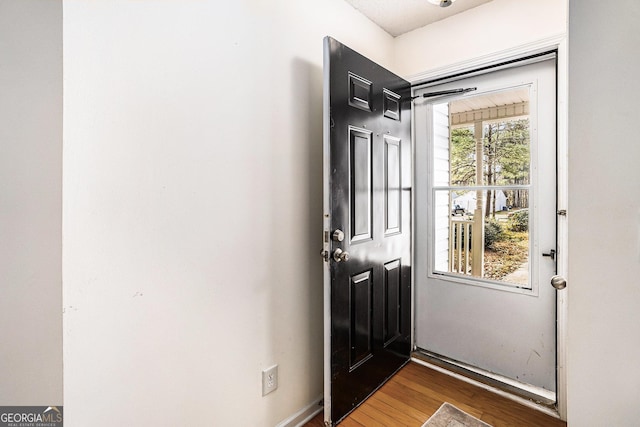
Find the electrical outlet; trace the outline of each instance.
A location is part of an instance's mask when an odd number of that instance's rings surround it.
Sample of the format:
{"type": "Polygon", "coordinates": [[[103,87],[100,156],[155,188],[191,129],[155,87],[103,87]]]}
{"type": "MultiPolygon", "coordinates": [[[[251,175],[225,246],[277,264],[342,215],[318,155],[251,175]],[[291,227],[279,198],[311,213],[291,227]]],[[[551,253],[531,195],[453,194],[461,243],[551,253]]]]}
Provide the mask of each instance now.
{"type": "Polygon", "coordinates": [[[262,371],[262,395],[264,396],[272,392],[277,389],[278,385],[278,364],[268,368],[262,371]]]}

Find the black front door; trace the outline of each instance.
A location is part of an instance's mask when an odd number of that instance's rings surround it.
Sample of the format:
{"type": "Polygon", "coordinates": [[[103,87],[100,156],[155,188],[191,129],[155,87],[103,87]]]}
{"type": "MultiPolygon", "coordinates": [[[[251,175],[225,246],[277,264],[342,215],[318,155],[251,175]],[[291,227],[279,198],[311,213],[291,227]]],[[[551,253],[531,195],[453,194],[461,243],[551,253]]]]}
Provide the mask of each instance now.
{"type": "Polygon", "coordinates": [[[326,257],[325,300],[326,308],[326,342],[330,347],[325,364],[329,390],[325,392],[325,419],[335,424],[362,402],[408,361],[411,347],[411,222],[411,117],[410,84],[401,78],[331,38],[326,37],[325,44],[325,163],[325,234],[324,253],[326,257]]]}

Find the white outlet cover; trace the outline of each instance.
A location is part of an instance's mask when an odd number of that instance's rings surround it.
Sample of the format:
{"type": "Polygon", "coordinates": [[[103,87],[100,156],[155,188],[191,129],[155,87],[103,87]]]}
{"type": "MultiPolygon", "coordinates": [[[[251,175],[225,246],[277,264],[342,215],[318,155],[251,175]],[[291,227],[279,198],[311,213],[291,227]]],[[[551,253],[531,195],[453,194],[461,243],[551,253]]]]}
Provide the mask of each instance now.
{"type": "Polygon", "coordinates": [[[278,385],[278,366],[277,364],[263,370],[262,373],[262,395],[264,396],[272,392],[277,389],[278,385]]]}

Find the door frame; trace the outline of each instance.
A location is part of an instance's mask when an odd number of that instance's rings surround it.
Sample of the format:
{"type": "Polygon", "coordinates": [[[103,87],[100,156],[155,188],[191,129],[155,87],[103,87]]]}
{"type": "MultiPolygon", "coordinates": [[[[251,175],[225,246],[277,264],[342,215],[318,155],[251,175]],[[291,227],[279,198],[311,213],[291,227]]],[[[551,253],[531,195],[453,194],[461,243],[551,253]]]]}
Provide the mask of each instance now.
{"type": "MultiPolygon", "coordinates": [[[[557,51],[556,78],[557,92],[556,125],[557,147],[557,209],[566,211],[566,215],[557,215],[557,274],[563,276],[568,282],[568,210],[568,110],[567,106],[568,84],[568,57],[566,36],[557,36],[502,51],[407,77],[412,87],[442,80],[460,75],[488,69],[502,63],[522,60],[530,56],[553,50],[557,51]]],[[[556,335],[557,349],[556,372],[557,378],[556,396],[558,414],[563,421],[567,419],[567,321],[568,291],[557,291],[556,297],[557,303],[556,313],[557,329],[556,335]]],[[[412,348],[416,350],[415,339],[415,287],[412,287],[412,348]]],[[[412,230],[415,230],[416,204],[412,193],[412,230]]],[[[415,130],[412,130],[413,153],[415,153],[415,130]]],[[[416,234],[413,233],[412,248],[416,247],[416,234]]],[[[417,283],[414,275],[412,283],[417,283]]],[[[417,260],[411,259],[414,266],[417,260]]],[[[412,251],[412,259],[416,252],[412,251]]],[[[414,269],[411,274],[416,275],[414,269]]],[[[414,178],[416,170],[414,166],[414,178]]]]}

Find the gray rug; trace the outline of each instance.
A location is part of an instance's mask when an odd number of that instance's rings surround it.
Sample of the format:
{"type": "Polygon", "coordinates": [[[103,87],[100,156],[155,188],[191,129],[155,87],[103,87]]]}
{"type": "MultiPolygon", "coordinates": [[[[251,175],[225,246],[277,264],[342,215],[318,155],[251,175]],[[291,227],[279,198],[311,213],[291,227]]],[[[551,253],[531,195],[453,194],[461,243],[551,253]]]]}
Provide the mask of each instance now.
{"type": "Polygon", "coordinates": [[[446,402],[421,426],[424,427],[491,427],[490,425],[470,415],[450,404],[446,402]]]}

